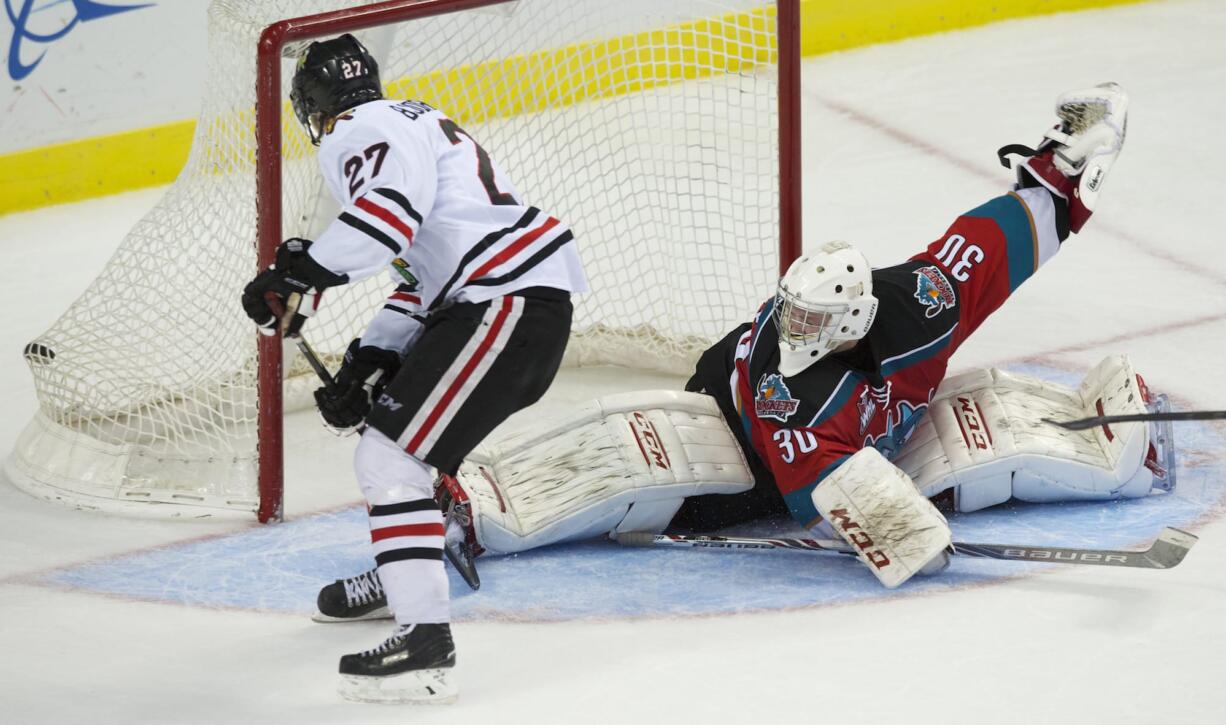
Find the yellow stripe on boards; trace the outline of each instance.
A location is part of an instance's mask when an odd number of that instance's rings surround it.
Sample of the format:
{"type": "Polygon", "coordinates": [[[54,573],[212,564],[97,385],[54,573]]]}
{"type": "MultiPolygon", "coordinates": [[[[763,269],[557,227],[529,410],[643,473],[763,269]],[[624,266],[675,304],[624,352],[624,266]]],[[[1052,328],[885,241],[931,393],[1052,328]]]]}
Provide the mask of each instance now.
{"type": "Polygon", "coordinates": [[[194,121],[182,121],[164,125],[37,148],[0,156],[0,214],[79,200],[168,183],[174,180],[186,161],[196,125],[194,121]]]}
{"type": "MultiPolygon", "coordinates": [[[[745,72],[774,60],[774,6],[633,34],[501,59],[389,82],[388,97],[421,98],[447,111],[461,124],[568,106],[583,101],[626,94],[721,73],[745,72]]],[[[188,156],[196,122],[184,121],[0,155],[0,214],[168,183],[177,176],[188,156]]],[[[1028,16],[1145,2],[1136,0],[801,0],[802,55],[809,56],[1028,16]]],[[[253,161],[246,152],[230,161],[237,166],[250,165],[253,161]]],[[[294,158],[308,151],[295,145],[286,155],[294,158]]],[[[286,106],[286,128],[296,123],[286,106]]]]}
{"type": "Polygon", "coordinates": [[[762,9],[695,21],[671,27],[583,43],[436,72],[387,84],[388,97],[422,99],[442,109],[461,124],[561,108],[584,101],[633,93],[673,83],[724,73],[738,73],[775,62],[774,5],[762,9]]]}
{"type": "Polygon", "coordinates": [[[1018,18],[1139,3],[1146,0],[826,0],[801,0],[802,55],[809,56],[913,37],[968,28],[1018,18]]]}

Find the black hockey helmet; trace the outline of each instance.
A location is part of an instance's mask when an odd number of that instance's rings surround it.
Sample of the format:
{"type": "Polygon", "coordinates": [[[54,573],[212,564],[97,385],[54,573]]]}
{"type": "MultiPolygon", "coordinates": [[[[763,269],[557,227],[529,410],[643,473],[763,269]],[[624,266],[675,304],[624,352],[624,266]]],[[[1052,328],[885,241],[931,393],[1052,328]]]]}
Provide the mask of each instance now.
{"type": "Polygon", "coordinates": [[[333,39],[311,43],[299,56],[290,97],[297,118],[306,128],[314,145],[319,145],[327,123],[344,112],[363,103],[383,98],[377,63],[364,46],[352,35],[345,34],[333,39]]]}

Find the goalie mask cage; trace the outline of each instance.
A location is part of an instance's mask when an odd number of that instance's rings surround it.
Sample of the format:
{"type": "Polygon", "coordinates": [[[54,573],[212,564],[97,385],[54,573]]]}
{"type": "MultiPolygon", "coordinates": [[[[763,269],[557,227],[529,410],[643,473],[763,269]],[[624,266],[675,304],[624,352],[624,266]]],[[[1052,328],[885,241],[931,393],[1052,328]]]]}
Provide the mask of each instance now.
{"type": "MultiPolygon", "coordinates": [[[[9,479],[34,495],[85,508],[182,518],[255,511],[262,522],[282,517],[282,410],[307,405],[316,382],[309,367],[277,338],[259,338],[237,302],[242,288],[287,236],[314,237],[338,211],[321,184],[315,154],[286,101],[296,55],[310,40],[352,31],[380,61],[386,96],[424,100],[452,117],[498,160],[528,200],[572,227],[593,291],[577,298],[568,364],[623,364],[688,373],[701,350],[750,316],[800,249],[799,0],[402,0],[387,2],[328,0],[214,0],[209,9],[209,63],[205,93],[189,161],[160,202],[130,231],[97,279],[50,329],[25,348],[41,407],[5,463],[9,479]]],[[[305,326],[305,335],[333,368],[393,287],[384,274],[325,293],[321,310],[305,326]]]]}

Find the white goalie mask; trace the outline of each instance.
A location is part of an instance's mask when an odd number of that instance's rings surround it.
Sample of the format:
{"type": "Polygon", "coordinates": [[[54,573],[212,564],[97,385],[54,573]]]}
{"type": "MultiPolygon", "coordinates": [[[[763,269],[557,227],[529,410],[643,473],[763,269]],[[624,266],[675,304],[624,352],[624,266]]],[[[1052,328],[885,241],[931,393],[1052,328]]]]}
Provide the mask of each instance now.
{"type": "Polygon", "coordinates": [[[773,314],[779,333],[780,362],[779,370],[785,377],[798,374],[827,355],[843,343],[863,338],[872,324],[879,302],[872,294],[871,268],[866,258],[847,242],[828,242],[816,253],[804,255],[794,261],[779,282],[773,314]]]}

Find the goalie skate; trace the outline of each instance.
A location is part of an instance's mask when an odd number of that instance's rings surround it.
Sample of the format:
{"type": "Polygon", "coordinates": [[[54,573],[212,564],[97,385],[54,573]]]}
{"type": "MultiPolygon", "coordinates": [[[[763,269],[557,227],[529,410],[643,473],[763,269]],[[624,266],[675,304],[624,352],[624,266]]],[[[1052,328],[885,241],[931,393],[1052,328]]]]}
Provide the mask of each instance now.
{"type": "Polygon", "coordinates": [[[457,700],[458,690],[451,673],[455,663],[455,650],[449,624],[401,625],[389,638],[375,648],[341,658],[339,668],[341,676],[340,694],[348,700],[372,703],[403,703],[448,704],[457,700]]]}
{"type": "Polygon", "coordinates": [[[322,588],[317,599],[317,612],[311,617],[315,621],[325,623],[369,620],[374,619],[388,619],[392,616],[387,606],[386,596],[376,569],[372,569],[357,576],[338,580],[322,588]]]}

